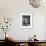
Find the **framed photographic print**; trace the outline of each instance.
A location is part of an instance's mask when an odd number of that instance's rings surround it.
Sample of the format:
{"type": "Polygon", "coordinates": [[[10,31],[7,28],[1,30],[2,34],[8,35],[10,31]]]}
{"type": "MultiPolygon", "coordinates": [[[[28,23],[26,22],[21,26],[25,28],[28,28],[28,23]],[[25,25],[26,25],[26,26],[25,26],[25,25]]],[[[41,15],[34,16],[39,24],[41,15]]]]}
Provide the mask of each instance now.
{"type": "Polygon", "coordinates": [[[32,14],[22,13],[21,16],[21,28],[32,28],[32,14]]]}

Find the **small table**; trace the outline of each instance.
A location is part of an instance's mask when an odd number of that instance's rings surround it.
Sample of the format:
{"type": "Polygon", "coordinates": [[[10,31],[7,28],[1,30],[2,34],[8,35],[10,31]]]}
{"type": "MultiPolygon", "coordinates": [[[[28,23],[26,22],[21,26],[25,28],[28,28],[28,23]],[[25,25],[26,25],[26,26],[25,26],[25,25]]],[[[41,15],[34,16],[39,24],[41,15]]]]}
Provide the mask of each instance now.
{"type": "MultiPolygon", "coordinates": [[[[16,46],[37,46],[37,45],[45,43],[46,44],[46,40],[43,40],[35,41],[23,40],[12,40],[10,41],[9,39],[9,43],[16,45],[16,46]],[[22,45],[22,44],[23,44],[24,45],[22,45]]],[[[45,45],[45,46],[46,46],[46,45],[45,45]]]]}

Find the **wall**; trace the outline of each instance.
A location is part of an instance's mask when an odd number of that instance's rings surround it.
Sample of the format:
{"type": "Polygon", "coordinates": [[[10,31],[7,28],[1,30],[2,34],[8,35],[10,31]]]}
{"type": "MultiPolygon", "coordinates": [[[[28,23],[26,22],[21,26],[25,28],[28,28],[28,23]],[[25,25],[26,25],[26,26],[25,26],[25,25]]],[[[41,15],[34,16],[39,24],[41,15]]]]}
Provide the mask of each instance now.
{"type": "MultiPolygon", "coordinates": [[[[12,37],[16,37],[17,40],[26,40],[30,38],[28,37],[32,37],[35,33],[36,34],[38,39],[41,40],[46,40],[46,35],[45,37],[46,33],[45,34],[46,30],[46,19],[45,21],[46,17],[46,8],[42,7],[38,8],[35,8],[31,7],[28,0],[0,0],[0,16],[3,17],[4,16],[9,17],[13,17],[13,20],[12,25],[10,31],[7,31],[12,35],[14,36],[12,37]],[[33,28],[31,29],[22,29],[20,25],[20,18],[21,14],[20,16],[21,13],[29,13],[33,15],[33,28]]],[[[0,35],[3,35],[1,33],[5,34],[1,31],[0,35]]],[[[0,36],[0,40],[1,39],[4,37],[0,36]]]]}

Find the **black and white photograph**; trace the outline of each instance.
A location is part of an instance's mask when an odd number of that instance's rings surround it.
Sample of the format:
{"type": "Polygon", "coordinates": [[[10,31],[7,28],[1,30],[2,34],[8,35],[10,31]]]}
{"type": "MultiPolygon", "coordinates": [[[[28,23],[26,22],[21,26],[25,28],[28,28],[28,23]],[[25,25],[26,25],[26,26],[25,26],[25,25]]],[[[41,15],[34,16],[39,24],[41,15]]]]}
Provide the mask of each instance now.
{"type": "Polygon", "coordinates": [[[32,28],[32,14],[22,14],[21,19],[21,27],[24,28],[32,28]]]}
{"type": "Polygon", "coordinates": [[[22,18],[22,26],[30,26],[30,16],[27,16],[23,15],[22,18]]]}

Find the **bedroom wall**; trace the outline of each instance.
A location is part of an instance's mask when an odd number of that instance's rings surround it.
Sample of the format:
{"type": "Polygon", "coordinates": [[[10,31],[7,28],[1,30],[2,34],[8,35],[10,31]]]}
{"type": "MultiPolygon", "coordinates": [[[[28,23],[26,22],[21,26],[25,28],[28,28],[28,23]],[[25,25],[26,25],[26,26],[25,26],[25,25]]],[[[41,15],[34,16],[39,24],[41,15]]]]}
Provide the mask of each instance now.
{"type": "MultiPolygon", "coordinates": [[[[28,0],[0,0],[0,20],[2,16],[3,18],[4,16],[8,17],[12,17],[13,18],[12,23],[12,25],[9,32],[8,30],[8,34],[9,33],[18,40],[28,40],[30,36],[31,38],[35,33],[37,35],[37,39],[42,40],[46,40],[46,32],[45,34],[46,30],[46,8],[42,7],[38,8],[35,8],[31,7],[28,0]],[[20,16],[21,18],[21,13],[29,13],[33,15],[33,25],[32,29],[25,29],[21,28],[20,24],[21,25],[20,23],[21,19],[20,16]]],[[[4,39],[4,37],[2,37],[4,33],[3,32],[0,28],[0,36],[1,34],[0,39],[4,39]]]]}

